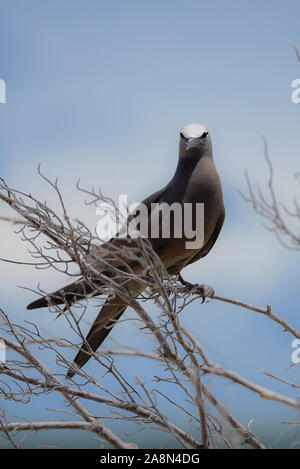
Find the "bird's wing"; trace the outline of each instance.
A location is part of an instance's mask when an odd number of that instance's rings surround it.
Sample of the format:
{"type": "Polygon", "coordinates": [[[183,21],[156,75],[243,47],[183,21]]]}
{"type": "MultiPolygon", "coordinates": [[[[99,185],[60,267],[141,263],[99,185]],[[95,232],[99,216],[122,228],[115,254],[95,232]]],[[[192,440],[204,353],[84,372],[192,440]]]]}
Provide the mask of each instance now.
{"type": "Polygon", "coordinates": [[[214,230],[211,236],[208,241],[203,248],[202,248],[193,256],[192,256],[184,266],[186,266],[192,263],[193,263],[201,258],[206,256],[212,248],[216,241],[222,228],[225,218],[225,209],[220,216],[217,222],[214,230]]]}
{"type": "MultiPolygon", "coordinates": [[[[63,287],[30,303],[27,307],[28,310],[36,309],[53,305],[65,304],[70,306],[77,301],[84,299],[89,295],[93,296],[93,289],[82,279],[79,280],[63,287]]],[[[116,238],[111,239],[110,241],[99,246],[93,246],[90,248],[90,252],[86,257],[86,261],[92,264],[96,262],[97,257],[105,256],[111,264],[113,266],[122,269],[125,259],[119,259],[119,255],[118,250],[114,252],[113,247],[117,248],[124,247],[131,247],[133,246],[128,238],[116,238]]],[[[144,199],[143,203],[149,208],[151,204],[159,201],[165,189],[163,188],[144,199]]],[[[105,274],[110,277],[111,272],[107,271],[105,274]]],[[[98,294],[96,290],[95,295],[98,294]]]]}

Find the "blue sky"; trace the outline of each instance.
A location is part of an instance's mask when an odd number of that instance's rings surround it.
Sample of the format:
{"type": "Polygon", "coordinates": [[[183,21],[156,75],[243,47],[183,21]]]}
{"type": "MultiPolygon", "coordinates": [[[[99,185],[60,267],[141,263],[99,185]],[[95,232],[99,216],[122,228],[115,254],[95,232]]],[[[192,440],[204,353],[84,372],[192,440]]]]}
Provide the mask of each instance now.
{"type": "MultiPolygon", "coordinates": [[[[127,193],[132,202],[140,200],[169,181],[176,166],[179,131],[182,125],[199,120],[211,130],[215,161],[222,180],[227,214],[226,222],[218,243],[208,257],[187,269],[185,275],[188,279],[213,284],[217,293],[263,306],[270,303],[276,312],[298,327],[299,308],[298,255],[284,250],[264,228],[262,222],[242,200],[235,189],[245,190],[244,172],[247,167],[253,179],[264,183],[267,178],[267,168],[263,159],[262,133],[267,138],[276,176],[276,186],[283,199],[289,202],[299,191],[293,173],[299,170],[299,106],[291,102],[291,81],[300,77],[300,66],[291,43],[300,43],[300,7],[297,1],[209,1],[196,0],[132,1],[31,1],[0,1],[0,77],[7,82],[7,104],[0,104],[1,174],[12,185],[25,191],[29,190],[58,207],[57,202],[47,186],[39,180],[36,169],[39,163],[50,178],[59,177],[64,196],[72,215],[81,217],[92,227],[97,221],[95,211],[85,208],[82,195],[76,193],[75,184],[79,177],[85,187],[98,186],[108,195],[116,198],[119,193],[127,193]]],[[[255,314],[215,302],[200,307],[194,303],[183,319],[186,326],[197,330],[198,336],[220,354],[229,366],[253,380],[283,392],[287,390],[259,374],[261,368],[292,380],[298,380],[297,367],[285,372],[290,363],[291,339],[281,332],[280,328],[255,314]]],[[[54,318],[45,310],[29,313],[24,308],[33,297],[27,292],[17,289],[17,284],[34,288],[39,281],[44,289],[56,288],[65,280],[49,273],[4,264],[0,267],[3,276],[1,301],[14,318],[34,320],[51,329],[54,318]]],[[[287,411],[271,403],[265,403],[236,388],[232,388],[232,409],[246,425],[252,416],[257,417],[253,427],[269,441],[283,428],[279,421],[287,419],[287,411]]],[[[9,226],[1,225],[1,241],[0,256],[28,259],[24,246],[9,226]]],[[[125,336],[139,341],[136,329],[128,327],[125,336]]],[[[36,404],[36,419],[43,419],[43,406],[36,404]]],[[[114,337],[125,338],[120,325],[114,337]]],[[[47,438],[55,442],[55,436],[47,434],[47,438]]],[[[65,324],[59,326],[68,334],[65,324]]],[[[86,445],[93,444],[84,436],[86,445]]],[[[97,312],[91,307],[91,317],[97,312]]],[[[142,364],[138,371],[143,375],[142,364]]]]}

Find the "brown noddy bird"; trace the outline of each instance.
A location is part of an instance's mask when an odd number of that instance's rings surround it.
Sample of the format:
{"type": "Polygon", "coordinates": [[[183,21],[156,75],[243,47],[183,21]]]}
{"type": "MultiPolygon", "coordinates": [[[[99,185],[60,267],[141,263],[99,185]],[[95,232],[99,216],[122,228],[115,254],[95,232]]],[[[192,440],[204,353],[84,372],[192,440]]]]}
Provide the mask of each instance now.
{"type": "MultiPolygon", "coordinates": [[[[206,127],[198,123],[186,125],[180,132],[179,151],[179,159],[176,171],[170,182],[162,189],[149,196],[143,202],[149,210],[153,205],[165,203],[170,206],[175,203],[180,204],[184,216],[187,204],[191,207],[192,224],[195,224],[196,204],[204,204],[204,223],[201,244],[187,248],[187,242],[191,239],[186,236],[184,229],[181,237],[176,237],[171,225],[170,235],[168,238],[160,236],[153,237],[149,236],[149,240],[154,250],[160,258],[169,274],[178,276],[179,280],[186,285],[192,285],[182,279],[180,273],[183,268],[208,254],[218,237],[224,221],[225,213],[221,183],[213,159],[211,137],[206,127]]],[[[104,340],[125,310],[127,305],[119,296],[108,297],[93,324],[86,338],[89,348],[84,343],[74,360],[74,364],[81,368],[91,357],[90,348],[94,353],[104,340]]],[[[83,280],[79,280],[37,300],[28,305],[26,309],[34,309],[56,304],[65,304],[69,306],[90,294],[94,297],[92,288],[83,280]]],[[[126,283],[126,288],[135,299],[146,288],[133,279],[126,283]]],[[[114,260],[110,263],[115,267],[122,269],[121,263],[125,261],[137,275],[143,272],[140,264],[124,258],[119,263],[114,260]]],[[[132,240],[127,239],[113,238],[107,243],[106,247],[122,245],[131,245],[132,240]]],[[[149,226],[159,219],[160,228],[163,219],[156,211],[149,211],[149,226]]],[[[213,294],[212,288],[207,285],[199,285],[204,298],[213,294]]],[[[71,367],[67,374],[67,378],[72,378],[76,372],[76,367],[71,367]]],[[[91,264],[96,261],[91,260],[91,264]]]]}

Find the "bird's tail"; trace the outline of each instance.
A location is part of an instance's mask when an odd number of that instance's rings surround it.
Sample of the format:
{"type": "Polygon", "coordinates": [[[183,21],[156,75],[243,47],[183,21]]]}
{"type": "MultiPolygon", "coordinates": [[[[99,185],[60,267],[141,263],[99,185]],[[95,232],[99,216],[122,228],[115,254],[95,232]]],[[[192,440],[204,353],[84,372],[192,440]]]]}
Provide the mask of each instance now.
{"type": "Polygon", "coordinates": [[[46,295],[31,303],[27,307],[28,311],[29,310],[56,305],[64,304],[70,306],[75,302],[85,298],[93,291],[91,287],[82,279],[79,280],[68,285],[63,288],[56,291],[48,295],[46,295]]]}
{"type": "MultiPolygon", "coordinates": [[[[86,338],[85,343],[77,354],[73,363],[81,368],[89,359],[91,356],[91,351],[95,352],[102,343],[121,316],[127,307],[127,306],[122,299],[118,297],[108,298],[101,309],[88,334],[86,338]]],[[[67,374],[67,378],[72,378],[76,373],[74,368],[71,366],[67,374]]]]}

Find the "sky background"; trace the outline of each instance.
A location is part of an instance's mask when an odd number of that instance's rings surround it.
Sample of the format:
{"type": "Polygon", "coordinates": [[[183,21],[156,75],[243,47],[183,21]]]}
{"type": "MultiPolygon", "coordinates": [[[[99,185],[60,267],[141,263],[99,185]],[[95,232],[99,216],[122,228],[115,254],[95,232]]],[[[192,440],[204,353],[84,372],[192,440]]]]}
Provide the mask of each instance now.
{"type": "MultiPolygon", "coordinates": [[[[184,275],[189,281],[212,284],[217,294],[234,298],[262,307],[270,303],[275,312],[299,329],[300,294],[299,289],[299,254],[285,250],[263,226],[263,222],[241,198],[236,189],[246,192],[245,168],[253,180],[266,185],[268,171],[263,156],[262,134],[268,139],[270,155],[274,165],[276,190],[285,203],[299,196],[299,181],[293,175],[299,170],[300,142],[299,138],[300,106],[291,102],[291,82],[300,76],[300,66],[291,43],[300,43],[300,6],[298,1],[195,0],[133,1],[8,0],[0,2],[0,78],[5,80],[7,88],[7,104],[0,104],[0,174],[12,186],[41,198],[59,210],[59,204],[51,190],[37,175],[38,163],[52,180],[58,176],[63,195],[71,216],[84,219],[91,228],[98,222],[94,209],[85,207],[83,195],[77,192],[75,186],[77,179],[85,188],[100,187],[105,194],[116,199],[119,193],[126,193],[130,202],[138,201],[165,185],[172,178],[177,162],[179,133],[182,126],[194,121],[206,124],[212,135],[215,162],[222,180],[227,217],[221,235],[209,256],[185,270],[184,275]]],[[[299,383],[299,366],[286,370],[291,363],[291,337],[283,333],[280,327],[253,312],[212,301],[204,306],[195,302],[182,314],[182,322],[205,344],[210,346],[215,361],[220,362],[220,356],[228,367],[264,386],[295,396],[297,392],[261,374],[261,369],[299,383]]],[[[73,338],[62,318],[55,322],[48,310],[26,311],[26,306],[33,298],[33,294],[17,286],[36,288],[37,284],[47,291],[61,286],[66,279],[52,272],[1,263],[1,305],[14,321],[34,320],[40,326],[73,338]]],[[[266,443],[272,445],[285,426],[280,422],[295,419],[295,413],[278,404],[267,402],[234,385],[213,388],[245,426],[254,417],[252,427],[266,443]]],[[[97,447],[88,434],[48,432],[26,438],[27,447],[54,444],[66,447],[97,447]]],[[[25,246],[10,226],[2,222],[0,226],[0,257],[30,261],[25,246]]],[[[58,408],[61,402],[51,397],[47,403],[37,400],[25,409],[2,403],[10,416],[31,416],[38,421],[49,417],[44,407],[58,408]]],[[[142,344],[137,327],[129,322],[127,327],[117,326],[112,336],[132,344],[142,344]]],[[[168,445],[168,437],[142,434],[136,437],[142,446],[168,445]]],[[[153,369],[137,359],[134,371],[150,385],[153,369]]],[[[297,438],[293,430],[284,436],[278,446],[287,446],[297,438]]],[[[120,367],[128,368],[127,360],[119,360],[120,367]]],[[[147,304],[147,310],[155,315],[154,305],[147,304]]],[[[90,306],[91,320],[98,310],[90,306]]],[[[1,206],[0,214],[8,214],[7,207],[1,206]]],[[[180,423],[181,415],[174,415],[174,420],[180,423]]]]}

